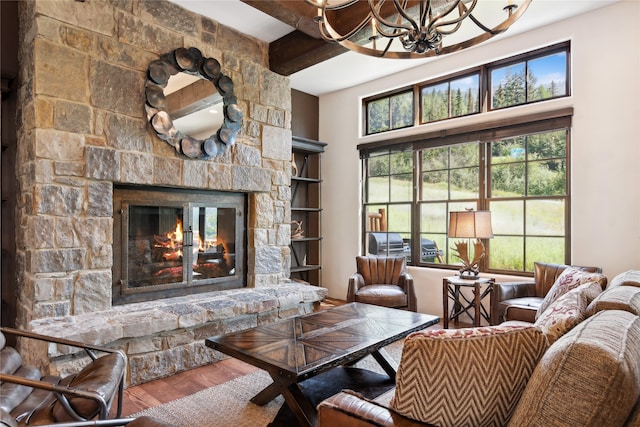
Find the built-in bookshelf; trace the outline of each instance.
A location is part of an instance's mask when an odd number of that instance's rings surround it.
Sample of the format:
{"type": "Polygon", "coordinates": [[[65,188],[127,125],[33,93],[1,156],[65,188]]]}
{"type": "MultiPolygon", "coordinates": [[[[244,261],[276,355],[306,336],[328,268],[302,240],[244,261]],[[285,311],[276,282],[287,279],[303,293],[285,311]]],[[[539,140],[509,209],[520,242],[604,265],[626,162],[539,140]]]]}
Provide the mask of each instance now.
{"type": "Polygon", "coordinates": [[[321,201],[321,154],[325,151],[326,143],[293,136],[292,145],[291,204],[291,279],[304,281],[317,286],[321,286],[321,247],[322,239],[321,216],[322,212],[321,201]]]}

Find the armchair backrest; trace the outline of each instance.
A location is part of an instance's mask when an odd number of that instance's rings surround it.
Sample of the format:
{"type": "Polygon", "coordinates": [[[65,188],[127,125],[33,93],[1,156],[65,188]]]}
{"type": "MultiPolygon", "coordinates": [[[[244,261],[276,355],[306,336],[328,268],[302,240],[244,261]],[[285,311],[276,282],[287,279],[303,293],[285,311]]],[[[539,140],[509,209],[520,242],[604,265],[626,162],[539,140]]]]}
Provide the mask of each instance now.
{"type": "Polygon", "coordinates": [[[577,268],[584,271],[589,272],[601,273],[603,271],[598,267],[592,267],[572,266],[560,264],[557,264],[534,262],[534,271],[535,291],[537,297],[545,297],[548,292],[558,277],[566,268],[570,267],[577,268]]]}
{"type": "Polygon", "coordinates": [[[380,284],[386,284],[399,285],[400,274],[405,272],[406,266],[404,256],[395,257],[377,256],[356,256],[357,272],[362,275],[365,285],[380,284]]]}

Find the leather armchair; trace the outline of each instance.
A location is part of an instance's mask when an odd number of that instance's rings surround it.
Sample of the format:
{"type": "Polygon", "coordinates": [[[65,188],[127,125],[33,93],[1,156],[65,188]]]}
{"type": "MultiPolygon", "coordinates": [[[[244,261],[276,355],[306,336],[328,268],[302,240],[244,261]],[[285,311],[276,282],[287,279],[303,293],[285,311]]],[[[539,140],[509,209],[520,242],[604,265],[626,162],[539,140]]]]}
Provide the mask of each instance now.
{"type": "MultiPolygon", "coordinates": [[[[495,283],[491,296],[491,325],[496,325],[508,320],[519,320],[534,323],[537,310],[541,305],[546,295],[558,277],[570,265],[535,262],[533,279],[514,282],[495,283]]],[[[590,267],[570,266],[589,272],[602,273],[601,267],[590,267]]]]}
{"type": "Polygon", "coordinates": [[[369,256],[357,256],[356,261],[356,272],[349,279],[347,302],[358,302],[413,311],[417,311],[417,304],[414,286],[413,277],[406,270],[405,257],[369,256]]]}
{"type": "Polygon", "coordinates": [[[2,327],[0,333],[0,411],[3,415],[3,424],[7,414],[19,425],[42,425],[93,420],[106,420],[117,395],[117,405],[116,418],[121,416],[126,362],[125,355],[120,351],[49,336],[2,327]],[[24,364],[22,357],[15,348],[6,345],[6,335],[18,337],[22,340],[36,340],[66,346],[82,349],[92,359],[79,373],[62,378],[54,375],[43,375],[38,368],[24,364]]]}

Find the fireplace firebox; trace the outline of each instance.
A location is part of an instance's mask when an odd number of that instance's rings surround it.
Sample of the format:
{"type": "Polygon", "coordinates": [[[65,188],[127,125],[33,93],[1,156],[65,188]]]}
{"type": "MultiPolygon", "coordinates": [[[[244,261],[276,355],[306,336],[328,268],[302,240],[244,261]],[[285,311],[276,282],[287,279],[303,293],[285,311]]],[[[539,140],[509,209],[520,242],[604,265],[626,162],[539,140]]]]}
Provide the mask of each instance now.
{"type": "Polygon", "coordinates": [[[246,283],[245,270],[246,220],[245,216],[246,196],[242,193],[231,193],[212,191],[197,191],[159,188],[115,187],[114,192],[114,238],[113,305],[187,295],[195,293],[244,287],[246,283]]]}

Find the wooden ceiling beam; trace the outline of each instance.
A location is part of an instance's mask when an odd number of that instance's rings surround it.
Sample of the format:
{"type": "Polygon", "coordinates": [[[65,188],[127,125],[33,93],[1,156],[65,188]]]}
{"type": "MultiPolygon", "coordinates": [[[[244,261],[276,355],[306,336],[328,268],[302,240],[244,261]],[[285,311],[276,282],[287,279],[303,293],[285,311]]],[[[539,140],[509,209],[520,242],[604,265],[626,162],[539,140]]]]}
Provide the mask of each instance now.
{"type": "MultiPolygon", "coordinates": [[[[317,22],[313,20],[317,12],[315,8],[302,0],[240,0],[245,3],[267,14],[296,29],[292,32],[281,38],[270,43],[269,52],[270,69],[279,74],[287,76],[301,70],[317,64],[347,51],[347,49],[336,43],[325,41],[321,38],[317,22]]],[[[350,14],[340,14],[334,22],[337,30],[341,32],[346,32],[365,18],[369,10],[368,1],[360,1],[350,7],[350,14]]],[[[333,11],[328,11],[328,15],[332,15],[333,11]]]]}
{"type": "Polygon", "coordinates": [[[271,43],[269,47],[269,58],[271,71],[286,76],[334,57],[347,51],[348,50],[337,43],[330,43],[323,40],[314,38],[300,31],[295,31],[271,43]]]}
{"type": "Polygon", "coordinates": [[[294,1],[288,0],[272,0],[268,1],[262,0],[240,0],[243,2],[271,16],[305,34],[314,38],[320,39],[321,37],[319,32],[318,25],[313,19],[315,17],[316,11],[312,6],[301,0],[294,1]]]}

